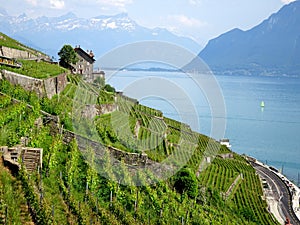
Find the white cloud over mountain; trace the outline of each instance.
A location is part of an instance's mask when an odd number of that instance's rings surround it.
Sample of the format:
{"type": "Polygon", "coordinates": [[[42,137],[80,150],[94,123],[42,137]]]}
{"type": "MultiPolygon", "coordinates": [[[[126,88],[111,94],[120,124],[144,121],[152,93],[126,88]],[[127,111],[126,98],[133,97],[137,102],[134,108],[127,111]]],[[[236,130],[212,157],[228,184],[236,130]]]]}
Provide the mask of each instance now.
{"type": "Polygon", "coordinates": [[[288,4],[295,1],[296,0],[281,0],[281,2],[285,3],[283,4],[288,4]]]}
{"type": "Polygon", "coordinates": [[[98,3],[102,5],[111,6],[117,7],[120,8],[124,8],[126,5],[131,4],[134,2],[131,0],[97,0],[96,3],[98,3]]]}
{"type": "Polygon", "coordinates": [[[63,9],[65,5],[65,2],[62,0],[50,0],[51,8],[58,9],[63,9]]]}
{"type": "Polygon", "coordinates": [[[201,21],[194,18],[188,17],[184,15],[180,14],[182,15],[172,15],[168,16],[168,18],[170,21],[174,21],[174,22],[187,27],[198,27],[205,26],[206,24],[206,23],[201,21]]]}
{"type": "Polygon", "coordinates": [[[27,0],[25,1],[34,6],[38,5],[37,4],[37,0],[27,0]]]}

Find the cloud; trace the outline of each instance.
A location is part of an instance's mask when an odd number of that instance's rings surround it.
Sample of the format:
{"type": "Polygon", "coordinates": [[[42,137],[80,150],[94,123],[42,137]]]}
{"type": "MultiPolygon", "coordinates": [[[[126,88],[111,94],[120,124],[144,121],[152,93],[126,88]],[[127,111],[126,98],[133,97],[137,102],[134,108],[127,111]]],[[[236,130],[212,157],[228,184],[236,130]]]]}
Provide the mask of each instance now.
{"type": "Polygon", "coordinates": [[[201,27],[207,25],[207,23],[201,21],[194,18],[191,18],[184,15],[170,15],[169,17],[168,15],[168,20],[172,21],[181,25],[188,27],[201,27]]]}
{"type": "Polygon", "coordinates": [[[38,5],[37,4],[37,0],[27,0],[25,1],[34,6],[38,5]]]}
{"type": "Polygon", "coordinates": [[[65,2],[62,0],[50,0],[50,2],[51,8],[58,9],[63,9],[65,5],[65,2]]]}
{"type": "Polygon", "coordinates": [[[281,0],[282,3],[287,4],[288,4],[295,1],[296,0],[281,0]]]}
{"type": "Polygon", "coordinates": [[[198,5],[202,2],[199,0],[188,0],[189,4],[194,6],[197,5],[198,5]]]}
{"type": "Polygon", "coordinates": [[[97,0],[96,2],[103,6],[107,6],[119,8],[125,8],[126,5],[134,3],[133,2],[133,0],[97,0]]]}

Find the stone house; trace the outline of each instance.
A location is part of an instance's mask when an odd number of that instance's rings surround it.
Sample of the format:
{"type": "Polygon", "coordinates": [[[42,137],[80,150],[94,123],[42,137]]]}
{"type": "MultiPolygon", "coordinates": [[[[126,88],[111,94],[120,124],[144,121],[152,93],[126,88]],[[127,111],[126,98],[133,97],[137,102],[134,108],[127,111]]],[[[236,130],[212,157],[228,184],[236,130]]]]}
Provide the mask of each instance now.
{"type": "Polygon", "coordinates": [[[76,46],[74,50],[75,50],[76,53],[79,60],[78,61],[74,67],[74,72],[78,74],[82,74],[85,78],[91,78],[93,74],[93,65],[96,60],[94,59],[94,55],[92,51],[84,51],[80,46],[76,46]]]}

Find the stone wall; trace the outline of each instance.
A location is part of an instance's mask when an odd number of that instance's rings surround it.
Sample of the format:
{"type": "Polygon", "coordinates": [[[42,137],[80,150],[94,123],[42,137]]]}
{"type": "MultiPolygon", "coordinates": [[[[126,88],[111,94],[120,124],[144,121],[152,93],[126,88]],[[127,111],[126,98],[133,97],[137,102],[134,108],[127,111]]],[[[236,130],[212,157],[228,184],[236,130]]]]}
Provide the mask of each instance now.
{"type": "Polygon", "coordinates": [[[0,46],[0,55],[3,56],[10,58],[27,59],[36,57],[36,56],[26,51],[15,49],[3,46],[0,46]]]}
{"type": "Polygon", "coordinates": [[[218,156],[224,159],[233,159],[234,158],[234,154],[232,153],[228,153],[224,154],[219,154],[218,156]]]}
{"type": "Polygon", "coordinates": [[[61,74],[55,77],[49,78],[44,80],[44,84],[46,92],[48,98],[52,98],[55,94],[59,94],[60,93],[64,90],[67,85],[67,78],[66,74],[61,74]]]}
{"type": "Polygon", "coordinates": [[[114,111],[118,110],[118,105],[116,104],[101,104],[99,108],[99,113],[102,114],[106,114],[114,112],[114,111]]]}
{"type": "Polygon", "coordinates": [[[84,118],[91,119],[98,115],[100,115],[100,110],[98,105],[92,104],[87,104],[81,112],[81,116],[84,118]]]}
{"type": "Polygon", "coordinates": [[[61,74],[55,77],[56,81],[56,93],[60,93],[64,90],[67,85],[68,81],[67,80],[67,76],[64,72],[64,74],[61,74]]]}
{"type": "Polygon", "coordinates": [[[117,104],[103,104],[99,105],[93,104],[86,104],[84,108],[81,113],[81,116],[85,118],[93,118],[98,115],[101,115],[111,113],[117,110],[118,110],[118,108],[117,104]]]}
{"type": "Polygon", "coordinates": [[[2,70],[1,72],[3,77],[4,78],[14,85],[18,85],[22,86],[25,90],[32,91],[36,92],[39,97],[40,97],[44,96],[45,92],[44,87],[43,80],[30,77],[12,72],[6,70],[2,70]]]}
{"type": "Polygon", "coordinates": [[[22,86],[25,90],[32,91],[36,92],[39,97],[47,96],[48,98],[52,98],[55,94],[59,94],[67,85],[67,78],[66,74],[62,74],[57,76],[42,80],[43,79],[38,79],[19,74],[5,70],[1,71],[0,79],[4,78],[14,85],[18,85],[22,86]]]}
{"type": "Polygon", "coordinates": [[[50,79],[45,79],[43,83],[44,83],[45,92],[47,96],[47,97],[51,99],[56,93],[56,79],[54,78],[48,78],[50,79]]]}
{"type": "Polygon", "coordinates": [[[133,166],[143,166],[151,164],[155,164],[148,158],[147,154],[131,153],[126,152],[112,147],[110,146],[106,147],[106,146],[98,142],[90,140],[91,139],[86,138],[67,130],[63,130],[63,138],[64,142],[68,144],[69,144],[75,137],[78,144],[78,147],[80,151],[84,154],[86,152],[87,148],[90,148],[94,150],[96,156],[101,159],[105,156],[106,149],[107,150],[108,150],[110,154],[114,159],[119,161],[123,160],[125,164],[133,166]]]}
{"type": "Polygon", "coordinates": [[[8,162],[20,168],[20,166],[19,161],[23,161],[24,165],[28,172],[32,172],[39,168],[37,167],[42,168],[43,149],[39,148],[31,148],[19,146],[11,147],[3,146],[1,147],[0,148],[0,152],[2,152],[4,161],[8,162]]]}

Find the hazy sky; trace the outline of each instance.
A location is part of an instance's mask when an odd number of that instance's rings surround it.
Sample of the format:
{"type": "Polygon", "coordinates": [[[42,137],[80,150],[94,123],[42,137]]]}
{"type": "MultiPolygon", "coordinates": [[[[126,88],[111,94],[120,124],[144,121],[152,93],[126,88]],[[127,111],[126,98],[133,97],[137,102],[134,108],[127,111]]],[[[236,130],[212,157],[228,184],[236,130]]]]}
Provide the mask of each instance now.
{"type": "Polygon", "coordinates": [[[79,17],[89,18],[94,16],[103,15],[111,15],[123,12],[127,12],[131,18],[141,25],[152,28],[157,27],[164,27],[180,35],[192,37],[203,46],[208,40],[221,34],[233,28],[248,29],[258,24],[273,13],[278,11],[284,5],[294,0],[0,0],[0,8],[5,9],[10,15],[19,15],[25,12],[28,16],[35,17],[44,15],[49,16],[58,16],[69,12],[73,12],[79,17]]]}

